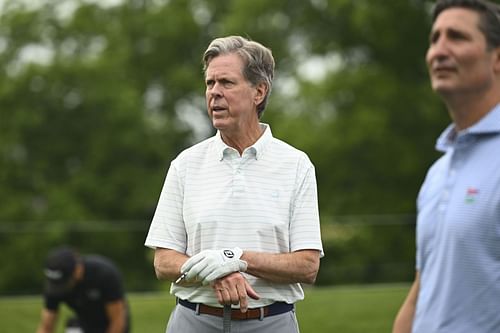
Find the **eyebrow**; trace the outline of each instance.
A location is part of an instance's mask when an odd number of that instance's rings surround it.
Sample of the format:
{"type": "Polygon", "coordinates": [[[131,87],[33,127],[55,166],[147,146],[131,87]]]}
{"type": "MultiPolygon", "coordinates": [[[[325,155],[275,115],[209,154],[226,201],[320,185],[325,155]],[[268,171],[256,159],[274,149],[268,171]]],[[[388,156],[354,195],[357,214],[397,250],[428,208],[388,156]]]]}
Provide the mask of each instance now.
{"type": "Polygon", "coordinates": [[[429,41],[434,41],[435,37],[444,34],[446,35],[459,36],[469,37],[470,39],[471,34],[467,31],[462,29],[452,28],[454,27],[449,27],[442,30],[432,30],[429,35],[429,41]]]}

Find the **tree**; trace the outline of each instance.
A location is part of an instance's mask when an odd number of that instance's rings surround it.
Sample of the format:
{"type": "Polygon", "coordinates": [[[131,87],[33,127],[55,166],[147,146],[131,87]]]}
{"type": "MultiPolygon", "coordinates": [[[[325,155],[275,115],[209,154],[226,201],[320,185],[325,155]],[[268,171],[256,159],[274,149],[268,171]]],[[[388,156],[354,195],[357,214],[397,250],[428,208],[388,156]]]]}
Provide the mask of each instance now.
{"type": "MultiPolygon", "coordinates": [[[[271,124],[274,135],[307,152],[316,167],[322,223],[329,223],[332,215],[365,214],[413,214],[416,194],[427,168],[437,156],[433,149],[435,138],[449,121],[443,107],[430,90],[424,60],[429,28],[429,1],[405,0],[388,3],[383,0],[257,0],[251,1],[193,0],[187,1],[133,0],[106,7],[96,2],[47,1],[38,8],[27,7],[17,2],[4,3],[0,17],[0,127],[0,227],[9,231],[0,234],[7,254],[26,253],[32,244],[36,251],[31,274],[16,274],[16,262],[6,258],[0,265],[0,290],[13,290],[13,285],[33,285],[46,248],[67,240],[86,249],[107,251],[125,264],[130,257],[135,261],[127,268],[139,287],[142,278],[134,267],[144,267],[149,252],[142,245],[169,163],[181,149],[213,133],[205,117],[201,55],[212,38],[232,34],[247,36],[271,47],[277,62],[277,73],[269,106],[262,120],[271,124]],[[98,237],[92,233],[101,227],[108,230],[98,237]],[[44,238],[34,231],[45,230],[44,238]],[[114,250],[106,247],[112,241],[114,250]]],[[[352,238],[376,242],[376,238],[358,234],[352,238]]],[[[376,227],[366,231],[375,235],[376,227]]]]}
{"type": "MultiPolygon", "coordinates": [[[[0,170],[0,223],[9,230],[23,233],[6,235],[4,253],[17,252],[29,256],[25,245],[32,244],[37,254],[26,259],[34,273],[5,274],[0,288],[11,290],[10,284],[22,284],[39,276],[41,262],[48,246],[70,241],[75,245],[92,250],[91,240],[72,237],[73,231],[85,228],[93,221],[101,221],[98,225],[109,224],[141,231],[131,243],[129,237],[120,237],[118,232],[101,235],[101,239],[111,242],[115,248],[124,248],[122,258],[133,258],[137,252],[145,264],[145,250],[142,245],[170,160],[191,141],[192,130],[178,116],[183,109],[182,100],[190,99],[202,89],[199,64],[200,44],[193,47],[192,41],[204,36],[202,29],[194,20],[187,3],[179,2],[160,7],[150,2],[132,2],[107,9],[94,4],[82,4],[65,17],[58,16],[59,7],[47,4],[35,10],[23,7],[4,7],[0,28],[5,47],[0,56],[0,64],[4,72],[0,80],[0,170]],[[47,231],[45,242],[33,230],[47,231]],[[182,35],[178,33],[179,25],[183,27],[182,35]]],[[[17,263],[6,255],[1,272],[15,272],[17,263]]]]}

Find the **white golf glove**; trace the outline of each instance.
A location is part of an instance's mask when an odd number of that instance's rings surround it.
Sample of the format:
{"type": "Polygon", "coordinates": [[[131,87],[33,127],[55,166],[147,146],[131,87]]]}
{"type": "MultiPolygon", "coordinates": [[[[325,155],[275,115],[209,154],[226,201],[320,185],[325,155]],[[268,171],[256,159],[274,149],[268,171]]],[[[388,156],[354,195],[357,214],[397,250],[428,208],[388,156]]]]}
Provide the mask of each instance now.
{"type": "Polygon", "coordinates": [[[204,286],[222,277],[234,272],[244,272],[247,268],[247,263],[240,259],[243,252],[240,248],[236,247],[231,249],[213,250],[204,250],[188,259],[181,268],[182,273],[186,274],[185,281],[191,281],[193,280],[200,281],[204,286]]]}

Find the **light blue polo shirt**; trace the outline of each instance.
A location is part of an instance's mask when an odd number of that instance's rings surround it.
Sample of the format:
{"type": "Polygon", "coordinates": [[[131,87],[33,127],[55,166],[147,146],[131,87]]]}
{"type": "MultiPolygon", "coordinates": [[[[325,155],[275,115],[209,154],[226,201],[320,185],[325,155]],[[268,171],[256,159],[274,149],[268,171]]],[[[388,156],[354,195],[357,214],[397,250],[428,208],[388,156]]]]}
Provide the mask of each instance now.
{"type": "Polygon", "coordinates": [[[473,126],[456,134],[453,125],[449,126],[438,139],[436,148],[445,153],[430,169],[418,196],[417,241],[417,269],[420,273],[420,288],[412,333],[500,333],[500,105],[497,106],[473,126]]]}

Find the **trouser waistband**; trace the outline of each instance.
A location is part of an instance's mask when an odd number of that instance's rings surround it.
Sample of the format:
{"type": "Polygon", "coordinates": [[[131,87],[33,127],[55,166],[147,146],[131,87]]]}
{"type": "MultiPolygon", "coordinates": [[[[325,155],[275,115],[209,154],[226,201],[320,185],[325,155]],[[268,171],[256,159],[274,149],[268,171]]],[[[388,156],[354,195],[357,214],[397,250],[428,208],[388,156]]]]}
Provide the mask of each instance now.
{"type": "MultiPolygon", "coordinates": [[[[244,313],[239,310],[241,309],[232,309],[231,314],[231,319],[234,320],[262,319],[265,317],[267,317],[285,313],[290,311],[294,309],[294,305],[283,302],[276,302],[267,306],[258,308],[249,309],[244,313]]],[[[206,314],[221,317],[223,317],[223,308],[209,306],[201,303],[193,303],[186,300],[178,299],[178,304],[190,309],[200,314],[206,314]]]]}

